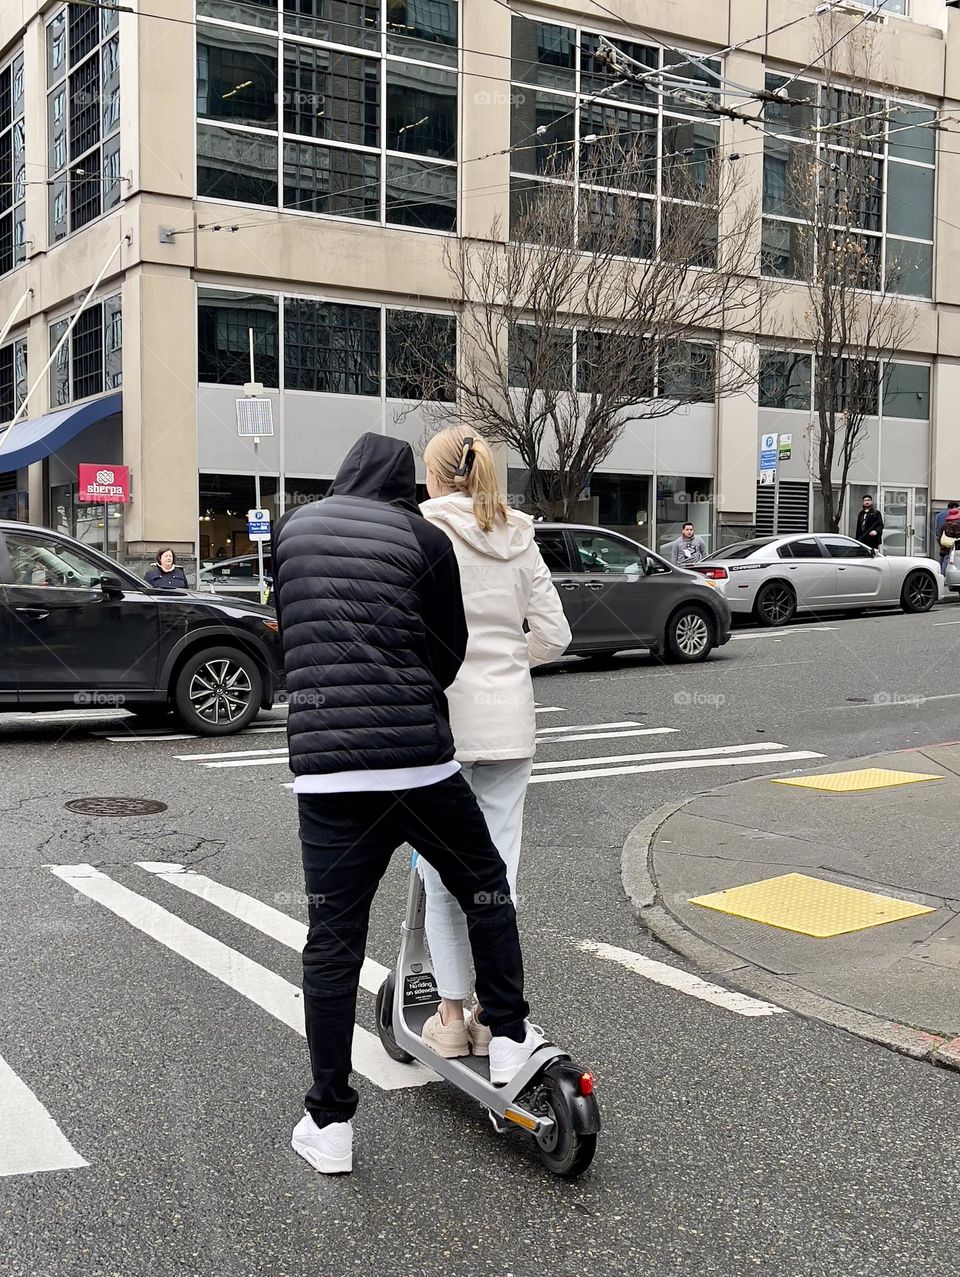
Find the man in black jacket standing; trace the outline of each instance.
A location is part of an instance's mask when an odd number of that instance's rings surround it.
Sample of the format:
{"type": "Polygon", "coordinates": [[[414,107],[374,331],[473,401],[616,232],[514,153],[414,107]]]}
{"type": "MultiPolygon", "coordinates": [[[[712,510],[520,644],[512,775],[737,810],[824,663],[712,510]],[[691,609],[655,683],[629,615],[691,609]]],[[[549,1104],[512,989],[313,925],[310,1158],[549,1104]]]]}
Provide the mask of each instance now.
{"type": "Polygon", "coordinates": [[[867,495],[863,497],[862,509],[858,514],[855,537],[859,542],[872,548],[877,548],[882,544],[884,525],[882,515],[875,507],[871,496],[867,495]]]}
{"type": "Polygon", "coordinates": [[[357,993],[372,899],[396,847],[407,841],[425,855],[467,914],[479,1002],[493,1034],[490,1050],[491,1080],[507,1082],[543,1040],[528,1024],[516,917],[503,862],[489,836],[482,814],[456,763],[444,694],[463,662],[467,638],[457,562],[449,539],[418,514],[413,453],[407,442],[365,433],[349,453],[325,499],[290,511],[275,527],[272,557],[276,606],[284,649],[289,706],[288,743],[298,805],[310,928],[303,955],[305,1018],[314,1081],[292,1139],[293,1148],[321,1173],[352,1170],[352,1119],[359,1098],[349,1082],[357,993]]]}

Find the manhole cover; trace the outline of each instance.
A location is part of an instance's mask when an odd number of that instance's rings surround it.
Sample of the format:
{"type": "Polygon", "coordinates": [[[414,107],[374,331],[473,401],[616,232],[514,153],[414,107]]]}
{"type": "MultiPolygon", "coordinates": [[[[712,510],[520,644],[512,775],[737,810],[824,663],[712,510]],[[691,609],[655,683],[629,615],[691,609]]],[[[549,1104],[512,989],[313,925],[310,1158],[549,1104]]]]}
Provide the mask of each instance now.
{"type": "Polygon", "coordinates": [[[161,802],[144,799],[117,797],[93,797],[82,799],[71,800],[65,804],[66,809],[79,814],[106,817],[124,817],[156,814],[167,810],[167,805],[161,802]]]}

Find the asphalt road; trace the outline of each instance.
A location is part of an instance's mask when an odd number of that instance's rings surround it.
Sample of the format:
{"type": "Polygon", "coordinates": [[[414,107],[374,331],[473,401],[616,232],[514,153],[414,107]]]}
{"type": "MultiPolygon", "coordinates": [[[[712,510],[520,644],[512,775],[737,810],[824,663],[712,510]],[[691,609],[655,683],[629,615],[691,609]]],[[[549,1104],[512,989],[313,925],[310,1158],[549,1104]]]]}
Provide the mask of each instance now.
{"type": "MultiPolygon", "coordinates": [[[[960,657],[960,608],[946,604],[925,615],[806,622],[757,635],[745,628],[704,667],[662,667],[642,655],[558,666],[536,677],[543,743],[528,801],[520,910],[533,1015],[597,1077],[605,1124],[593,1169],[578,1183],[553,1181],[521,1134],[497,1138],[480,1109],[438,1082],[386,1090],[379,1055],[361,1078],[353,1176],[330,1180],[314,1174],[288,1147],[307,1077],[305,1044],[289,1014],[300,972],[296,947],[251,925],[255,900],[302,919],[295,811],[285,766],[241,751],[283,749],[280,714],[231,741],[132,737],[123,719],[0,718],[0,1058],[0,1096],[21,1087],[24,1159],[41,1143],[59,1168],[16,1174],[0,1162],[1,1277],[236,1277],[352,1274],[661,1274],[954,1274],[960,1233],[955,1206],[960,1180],[956,1133],[960,1078],[788,1014],[750,1017],[655,982],[583,945],[604,943],[681,969],[681,961],[640,932],[620,889],[620,849],[629,830],[646,812],[724,780],[812,765],[792,754],[838,759],[958,739],[955,668],[960,657]],[[107,794],[152,798],[168,805],[161,815],[120,820],[79,816],[63,809],[71,798],[107,794]],[[141,863],[184,863],[208,880],[202,899],[141,863]],[[61,867],[90,864],[105,880],[61,867]]],[[[391,964],[407,878],[398,855],[375,905],[368,956],[391,964]]],[[[358,1022],[373,1031],[373,996],[362,991],[358,1022]]]]}

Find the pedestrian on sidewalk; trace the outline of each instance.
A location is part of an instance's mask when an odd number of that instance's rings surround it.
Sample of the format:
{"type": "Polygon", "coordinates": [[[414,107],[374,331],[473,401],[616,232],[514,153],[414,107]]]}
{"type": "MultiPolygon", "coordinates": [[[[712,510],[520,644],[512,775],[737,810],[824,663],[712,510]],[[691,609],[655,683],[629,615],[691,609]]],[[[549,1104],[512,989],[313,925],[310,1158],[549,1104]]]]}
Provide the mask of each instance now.
{"type": "Polygon", "coordinates": [[[695,534],[693,523],[685,522],[682,528],[681,536],[669,544],[667,548],[669,561],[676,566],[691,567],[707,557],[705,544],[702,538],[695,534]]]}
{"type": "MultiPolygon", "coordinates": [[[[494,459],[486,442],[462,427],[451,427],[432,437],[423,454],[429,500],[421,506],[422,515],[449,537],[458,562],[469,636],[464,663],[447,692],[451,724],[462,775],[476,796],[492,839],[504,861],[511,895],[515,901],[524,805],[535,749],[535,703],[530,668],[560,658],[572,638],[557,590],[536,543],[532,518],[508,507],[498,481],[494,459]]],[[[471,989],[467,919],[435,867],[421,855],[419,862],[426,892],[426,933],[442,1005],[423,1025],[422,1038],[444,1058],[487,1054],[491,1030],[463,1007],[471,989]]]]}
{"type": "Polygon", "coordinates": [[[857,541],[872,548],[878,548],[882,545],[884,526],[882,515],[875,507],[872,496],[867,495],[863,497],[861,510],[858,514],[855,535],[857,541]]]}
{"type": "Polygon", "coordinates": [[[366,432],[351,449],[325,499],[289,510],[276,525],[272,551],[277,617],[284,650],[289,707],[288,744],[297,801],[310,926],[303,955],[305,1017],[313,1080],[291,1144],[318,1172],[333,1173],[352,1170],[352,1119],[359,1099],[349,1080],[358,987],[373,897],[395,849],[406,841],[426,854],[467,915],[479,997],[492,1038],[489,1049],[491,1081],[507,1083],[544,1039],[528,1023],[516,916],[505,869],[455,755],[444,690],[455,680],[467,648],[467,632],[456,558],[449,539],[418,514],[413,453],[407,442],[366,432]]]}
{"type": "Polygon", "coordinates": [[[188,589],[188,583],[184,570],[177,564],[174,552],[171,548],[167,547],[158,551],[155,562],[147,571],[145,575],[146,582],[154,588],[165,589],[188,589]]]}
{"type": "Polygon", "coordinates": [[[960,535],[960,500],[950,500],[946,509],[937,514],[935,522],[935,540],[937,545],[940,561],[941,573],[945,576],[947,567],[951,559],[956,541],[960,535]]]}

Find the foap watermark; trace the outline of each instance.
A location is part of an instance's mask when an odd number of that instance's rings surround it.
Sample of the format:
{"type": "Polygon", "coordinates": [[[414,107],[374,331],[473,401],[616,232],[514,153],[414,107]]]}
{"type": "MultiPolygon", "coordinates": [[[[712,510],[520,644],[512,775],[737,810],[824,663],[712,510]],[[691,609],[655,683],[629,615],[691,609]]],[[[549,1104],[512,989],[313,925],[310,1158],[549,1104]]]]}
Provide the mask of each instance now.
{"type": "Polygon", "coordinates": [[[74,704],[84,708],[119,708],[126,704],[127,697],[123,694],[97,691],[76,693],[73,698],[74,704]]]}
{"type": "Polygon", "coordinates": [[[481,106],[521,106],[527,101],[527,95],[521,92],[506,92],[499,90],[481,90],[472,95],[473,104],[481,106]]]}
{"type": "Polygon", "coordinates": [[[926,697],[919,694],[895,693],[883,691],[875,694],[872,703],[876,706],[904,705],[917,707],[925,703],[926,697]]]}
{"type": "Polygon", "coordinates": [[[476,705],[493,706],[526,706],[529,699],[525,694],[515,694],[500,692],[480,692],[475,695],[474,700],[476,705]]]}
{"type": "Polygon", "coordinates": [[[313,689],[302,689],[291,692],[283,691],[276,693],[274,700],[274,705],[287,705],[290,710],[322,708],[326,703],[326,698],[324,694],[313,689]]]}
{"type": "Polygon", "coordinates": [[[512,902],[518,910],[524,902],[524,897],[514,894],[495,892],[478,892],[473,896],[474,904],[500,906],[506,905],[512,902]]]}
{"type": "Polygon", "coordinates": [[[685,706],[706,707],[719,709],[727,702],[724,694],[684,690],[674,694],[674,704],[678,706],[685,706]]]}
{"type": "Polygon", "coordinates": [[[273,902],[276,906],[293,906],[302,907],[305,903],[307,906],[314,905],[322,905],[326,903],[326,895],[318,893],[294,892],[277,892],[272,896],[273,902]]]}

